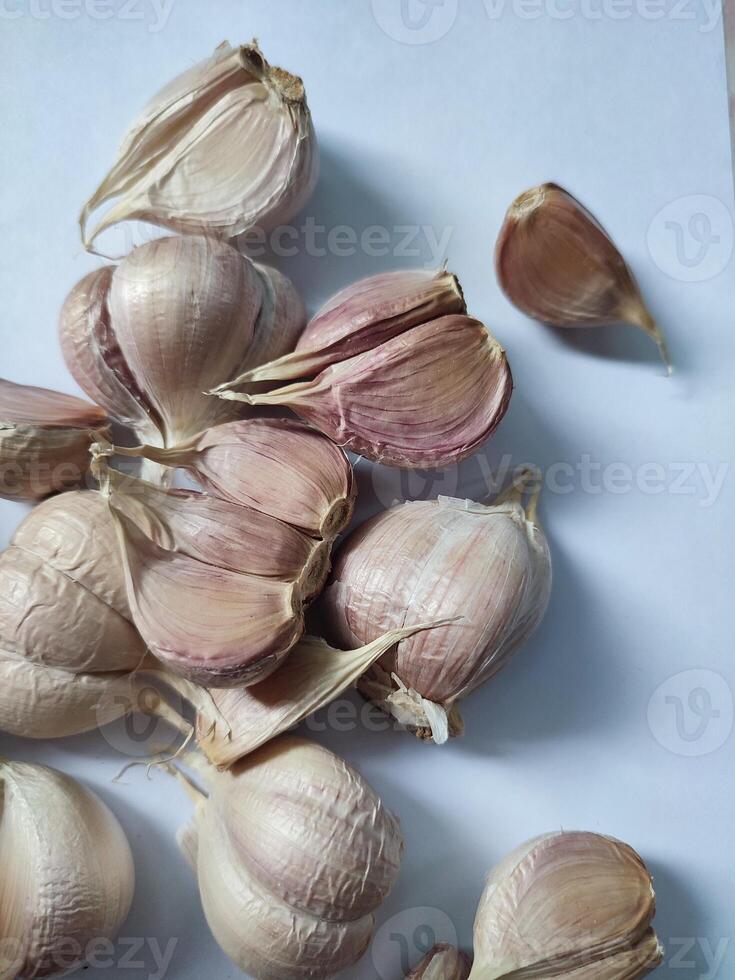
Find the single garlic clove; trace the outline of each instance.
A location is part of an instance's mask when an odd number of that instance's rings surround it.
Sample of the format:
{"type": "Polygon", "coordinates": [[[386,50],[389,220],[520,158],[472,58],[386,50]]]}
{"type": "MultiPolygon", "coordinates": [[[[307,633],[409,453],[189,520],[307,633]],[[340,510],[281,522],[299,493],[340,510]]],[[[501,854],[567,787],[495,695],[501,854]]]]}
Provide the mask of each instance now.
{"type": "Polygon", "coordinates": [[[201,237],[170,237],[154,241],[136,249],[115,267],[104,269],[83,278],[68,296],[60,318],[61,346],[69,369],[82,388],[147,443],[172,446],[186,440],[206,428],[241,414],[232,406],[222,408],[204,392],[263,358],[288,350],[306,320],[302,305],[291,284],[282,275],[254,264],[228,244],[201,237]]]}
{"type": "Polygon", "coordinates": [[[122,566],[117,556],[117,536],[106,503],[96,491],[71,491],[43,502],[31,512],[18,527],[7,549],[0,556],[0,650],[35,663],[81,673],[134,670],[145,656],[145,647],[131,620],[122,566]]]}
{"type": "Polygon", "coordinates": [[[551,975],[578,980],[637,980],[652,971],[662,959],[662,951],[650,925],[656,910],[650,873],[632,847],[612,838],[586,832],[558,832],[534,839],[513,852],[489,876],[475,919],[473,980],[499,980],[506,977],[529,978],[551,975]]]}
{"type": "Polygon", "coordinates": [[[229,391],[217,391],[218,397],[256,405],[289,407],[344,448],[378,462],[406,468],[437,467],[453,464],[474,452],[490,436],[507,410],[512,390],[512,380],[505,353],[482,323],[464,315],[449,315],[421,324],[366,352],[333,364],[311,381],[292,384],[274,391],[252,394],[229,391]]]}
{"type": "Polygon", "coordinates": [[[510,489],[489,506],[451,498],[407,503],[393,507],[366,522],[345,541],[336,558],[334,571],[321,603],[328,630],[338,644],[349,648],[369,641],[407,620],[426,621],[455,618],[456,622],[404,639],[358,684],[364,694],[418,734],[440,743],[463,729],[456,708],[457,702],[500,670],[541,621],[548,604],[551,582],[549,549],[536,515],[535,495],[526,510],[521,503],[524,484],[510,489]]]}
{"type": "Polygon", "coordinates": [[[35,500],[81,484],[89,470],[89,445],[107,430],[107,416],[103,409],[75,397],[46,389],[16,384],[0,378],[0,497],[35,500]]]}
{"type": "Polygon", "coordinates": [[[542,322],[561,327],[600,325],[623,322],[637,326],[653,337],[670,374],[671,364],[663,336],[643,300],[633,274],[615,245],[597,220],[569,193],[555,184],[547,183],[523,192],[509,208],[496,245],[495,261],[499,282],[510,301],[528,315],[542,322]]]}
{"type": "Polygon", "coordinates": [[[463,295],[457,277],[445,270],[430,271],[420,269],[381,274],[363,279],[336,294],[307,325],[300,337],[294,351],[268,363],[261,359],[260,366],[219,387],[216,391],[224,391],[247,383],[274,380],[281,381],[312,377],[331,365],[372,349],[413,327],[448,314],[462,314],[466,312],[463,295]]]}
{"type": "Polygon", "coordinates": [[[356,962],[368,946],[373,927],[372,913],[390,891],[399,867],[402,843],[399,826],[361,776],[328,750],[299,738],[279,738],[224,773],[212,773],[208,797],[199,804],[195,833],[187,834],[188,853],[196,856],[199,884],[206,917],[217,941],[239,968],[260,980],[305,980],[331,976],[356,962]]]}
{"type": "Polygon", "coordinates": [[[117,454],[139,456],[164,465],[188,469],[206,490],[237,504],[244,505],[330,542],[347,526],[353,512],[356,488],[351,466],[345,454],[322,434],[300,423],[278,419],[249,419],[215,426],[178,447],[163,449],[147,445],[128,450],[115,446],[117,454]]]}
{"type": "Polygon", "coordinates": [[[303,84],[300,78],[268,64],[256,44],[233,48],[225,42],[207,59],[173,80],[153,98],[126,136],[115,165],[82,211],[80,225],[83,242],[90,250],[99,233],[119,222],[132,219],[147,221],[180,233],[202,233],[228,239],[256,226],[269,229],[287,221],[299,211],[313,191],[318,175],[318,152],[303,84]],[[114,204],[90,232],[87,226],[90,217],[101,205],[116,199],[114,204]]]}
{"type": "Polygon", "coordinates": [[[415,968],[406,975],[406,980],[468,980],[471,965],[468,957],[453,946],[446,944],[437,944],[415,968]]]}
{"type": "Polygon", "coordinates": [[[0,863],[3,869],[3,893],[0,905],[0,977],[24,980],[62,975],[82,965],[87,951],[97,942],[115,939],[128,915],[133,895],[135,875],[130,847],[116,818],[97,796],[66,775],[44,766],[0,760],[0,863]]]}

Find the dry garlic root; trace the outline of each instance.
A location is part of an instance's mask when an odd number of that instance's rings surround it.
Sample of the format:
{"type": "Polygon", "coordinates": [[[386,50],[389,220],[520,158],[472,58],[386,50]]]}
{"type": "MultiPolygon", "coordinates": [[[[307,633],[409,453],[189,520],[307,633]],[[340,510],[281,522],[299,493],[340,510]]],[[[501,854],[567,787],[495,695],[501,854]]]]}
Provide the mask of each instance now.
{"type": "Polygon", "coordinates": [[[437,944],[426,956],[406,977],[405,980],[468,980],[471,966],[469,958],[463,953],[451,945],[443,944],[437,944]]]}
{"type": "Polygon", "coordinates": [[[220,398],[255,405],[288,407],[343,447],[375,461],[408,468],[451,465],[472,453],[491,435],[508,408],[513,381],[504,351],[482,323],[466,315],[464,300],[456,277],[443,270],[436,272],[414,271],[385,274],[363,280],[336,295],[307,326],[295,352],[219,385],[211,392],[220,398]],[[233,389],[265,380],[290,380],[294,383],[266,392],[240,392],[233,389]]]}
{"type": "Polygon", "coordinates": [[[281,738],[261,749],[225,773],[210,772],[207,797],[200,797],[193,827],[182,834],[181,844],[196,870],[206,918],[217,942],[238,968],[257,980],[323,980],[355,963],[367,949],[374,929],[373,913],[390,892],[398,872],[403,843],[398,824],[363,778],[330,751],[302,739],[281,738]]]}
{"type": "Polygon", "coordinates": [[[19,385],[0,378],[0,497],[35,500],[81,484],[89,468],[89,446],[107,431],[108,420],[105,411],[76,397],[41,388],[19,385]]]}
{"type": "Polygon", "coordinates": [[[364,676],[358,685],[363,694],[418,734],[440,743],[463,730],[456,703],[500,670],[541,621],[548,603],[551,584],[551,566],[548,546],[536,514],[536,491],[525,509],[522,502],[524,486],[511,487],[489,505],[451,498],[407,503],[388,509],[365,523],[347,539],[337,555],[333,574],[321,602],[329,632],[345,648],[367,642],[386,630],[398,628],[406,619],[425,622],[450,617],[457,621],[403,640],[364,676]]]}
{"type": "Polygon", "coordinates": [[[114,166],[82,211],[80,225],[84,246],[91,249],[97,236],[105,229],[128,219],[144,220],[182,234],[199,233],[230,239],[253,227],[272,228],[291,219],[308,200],[318,177],[318,152],[303,84],[300,78],[268,64],[255,43],[235,48],[225,42],[207,59],[171,81],[152,100],[128,132],[114,166]],[[116,198],[116,202],[90,232],[87,227],[89,218],[100,206],[116,198]]]}
{"type": "Polygon", "coordinates": [[[530,317],[554,326],[567,327],[600,325],[624,322],[640,327],[655,341],[669,373],[671,365],[663,335],[646,306],[632,272],[615,245],[596,219],[569,193],[555,184],[548,183],[523,192],[509,208],[497,242],[495,258],[498,280],[510,301],[530,317]]]}
{"type": "Polygon", "coordinates": [[[628,845],[609,837],[583,832],[557,832],[534,839],[510,854],[489,876],[477,912],[474,931],[474,961],[469,980],[530,980],[534,978],[559,978],[563,980],[638,980],[654,970],[664,955],[651,924],[656,908],[651,876],[639,855],[628,845]]]}
{"type": "Polygon", "coordinates": [[[135,876],[131,850],[118,821],[100,799],[73,779],[48,767],[0,760],[0,864],[3,878],[0,887],[0,980],[27,980],[64,975],[83,964],[89,945],[104,939],[115,939],[127,916],[133,896],[135,876]]]}
{"type": "Polygon", "coordinates": [[[105,266],[85,276],[73,289],[65,302],[60,319],[60,342],[68,368],[86,394],[134,432],[141,441],[160,446],[174,446],[220,422],[236,417],[239,411],[204,394],[209,388],[249,367],[291,349],[306,320],[303,304],[290,282],[275,270],[255,265],[228,244],[201,237],[169,237],[136,248],[116,266],[105,266]]]}

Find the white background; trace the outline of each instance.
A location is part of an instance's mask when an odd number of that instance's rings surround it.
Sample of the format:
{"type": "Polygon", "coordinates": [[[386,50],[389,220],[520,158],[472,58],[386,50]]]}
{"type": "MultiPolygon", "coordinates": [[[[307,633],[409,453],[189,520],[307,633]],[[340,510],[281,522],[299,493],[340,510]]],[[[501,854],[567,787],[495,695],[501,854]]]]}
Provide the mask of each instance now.
{"type": "MultiPolygon", "coordinates": [[[[322,179],[305,213],[325,228],[384,226],[396,250],[408,224],[450,235],[445,257],[461,278],[471,311],[487,322],[507,348],[517,385],[509,412],[484,454],[495,465],[506,452],[517,462],[627,464],[599,494],[576,475],[571,493],[544,492],[541,512],[553,549],[555,584],[547,620],[510,667],[465,704],[467,736],[440,749],[402,733],[330,730],[317,737],[357,765],[402,819],[407,846],[400,882],[378,916],[384,926],[373,949],[349,977],[400,980],[400,938],[412,943],[421,924],[469,949],[474,911],[486,870],[525,838],[555,828],[581,828],[618,835],[638,848],[655,872],[659,906],[656,926],[671,955],[659,974],[685,979],[735,976],[732,689],[732,553],[735,483],[729,471],[714,503],[693,475],[685,480],[694,493],[675,491],[680,466],[704,465],[711,474],[732,458],[735,399],[731,179],[721,24],[703,7],[600,1],[505,7],[476,0],[443,1],[424,32],[401,27],[399,1],[175,0],[166,20],[147,0],[133,4],[4,0],[0,21],[3,118],[0,182],[1,375],[74,392],[56,344],[56,316],[69,287],[100,261],[82,252],[75,222],[80,206],[107,170],[125,128],[155,89],[228,38],[235,44],[256,35],[269,59],[303,75],[323,152],[322,179]],[[669,339],[677,373],[666,381],[650,341],[624,326],[564,336],[530,322],[506,302],[494,278],[491,251],[507,205],[519,191],[546,178],[562,182],[595,212],[623,249],[669,339]],[[663,493],[643,492],[635,483],[644,463],[663,466],[663,493]],[[724,956],[717,972],[706,966],[715,950],[724,956]]],[[[41,745],[0,736],[2,755],[45,762],[82,778],[113,806],[130,836],[138,871],[137,895],[124,936],[179,941],[168,976],[180,980],[238,977],[209,934],[198,904],[195,882],[177,852],[173,833],[186,819],[190,804],[167,776],[134,770],[118,783],[120,731],[41,745]]],[[[312,309],[349,280],[383,269],[431,262],[426,234],[419,230],[412,255],[299,255],[279,263],[297,282],[312,309]]],[[[400,495],[395,473],[371,474],[360,464],[363,507],[370,511],[400,495]]],[[[156,975],[148,944],[139,969],[89,969],[88,980],[156,975]]],[[[25,508],[0,500],[0,539],[5,545],[25,508]]],[[[463,466],[463,493],[481,493],[478,461],[463,466]]]]}

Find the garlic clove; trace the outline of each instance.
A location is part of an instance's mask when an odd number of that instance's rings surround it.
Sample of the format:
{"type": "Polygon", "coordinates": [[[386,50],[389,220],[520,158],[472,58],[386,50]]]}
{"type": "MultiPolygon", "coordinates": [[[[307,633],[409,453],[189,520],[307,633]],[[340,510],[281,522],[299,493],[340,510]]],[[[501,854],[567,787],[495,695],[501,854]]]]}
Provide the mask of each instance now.
{"type": "Polygon", "coordinates": [[[466,955],[451,945],[445,944],[437,944],[415,968],[406,975],[406,980],[468,980],[470,969],[470,960],[466,955]]]}
{"type": "Polygon", "coordinates": [[[116,818],[95,794],[64,774],[43,766],[0,760],[0,788],[3,797],[0,812],[0,863],[3,869],[2,896],[0,903],[0,975],[4,978],[51,977],[83,965],[84,953],[92,943],[115,938],[127,917],[133,896],[135,876],[130,846],[116,818]]]}
{"type": "Polygon", "coordinates": [[[419,269],[385,273],[363,279],[336,294],[307,325],[293,351],[269,363],[262,359],[257,363],[262,365],[219,387],[217,391],[228,390],[249,382],[291,380],[313,376],[333,364],[372,349],[415,326],[448,314],[465,314],[466,308],[458,278],[444,269],[432,271],[419,269]]]}
{"type": "Polygon", "coordinates": [[[117,536],[106,503],[96,491],[72,491],[45,501],[29,513],[16,531],[8,547],[0,556],[0,649],[42,665],[80,672],[104,672],[135,669],[145,656],[145,647],[131,620],[121,561],[117,560],[117,536]]]}
{"type": "Polygon", "coordinates": [[[82,483],[89,467],[89,449],[91,442],[107,430],[108,420],[103,409],[75,397],[46,389],[18,384],[0,378],[0,497],[35,500],[82,483]]]}
{"type": "Polygon", "coordinates": [[[306,309],[302,300],[290,280],[273,267],[255,264],[255,269],[261,280],[263,287],[263,303],[254,327],[253,339],[248,352],[246,364],[251,367],[263,364],[281,356],[294,349],[307,321],[306,309]]]}
{"type": "Polygon", "coordinates": [[[373,927],[372,912],[389,892],[398,870],[403,841],[397,823],[359,774],[327,749],[301,739],[280,737],[224,773],[210,772],[208,794],[198,805],[195,831],[186,834],[187,854],[196,858],[200,890],[207,920],[218,943],[241,970],[262,980],[303,980],[310,977],[328,977],[356,962],[368,946],[373,927]]]}
{"type": "Polygon", "coordinates": [[[528,315],[550,325],[564,327],[607,324],[625,322],[641,328],[655,341],[670,374],[671,365],[663,335],[646,306],[632,272],[615,245],[597,220],[571,194],[553,183],[546,183],[522,193],[509,208],[496,245],[495,261],[499,282],[509,300],[528,315]]]}
{"type": "Polygon", "coordinates": [[[269,392],[254,394],[220,390],[217,397],[255,405],[288,407],[345,448],[374,461],[406,468],[437,467],[453,464],[474,452],[492,433],[507,410],[512,390],[512,379],[503,349],[479,321],[463,315],[449,315],[424,323],[368,351],[328,367],[312,381],[300,382],[269,392]]]}
{"type": "MultiPolygon", "coordinates": [[[[536,495],[525,508],[521,499],[527,484],[521,481],[487,505],[451,498],[406,503],[390,508],[365,523],[344,542],[336,558],[334,570],[321,603],[328,631],[338,645],[348,648],[365,643],[408,620],[423,621],[456,618],[456,622],[405,639],[368,672],[358,685],[364,694],[422,737],[431,736],[438,744],[463,730],[456,706],[458,701],[498,672],[539,624],[549,603],[551,568],[548,546],[536,514],[536,495]]],[[[529,471],[527,481],[538,478],[529,471]]]]}
{"type": "Polygon", "coordinates": [[[115,165],[83,209],[80,219],[81,238],[88,249],[102,231],[123,220],[144,220],[180,233],[202,233],[230,239],[257,225],[266,229],[287,221],[299,211],[313,191],[318,175],[318,152],[303,84],[300,78],[269,65],[255,43],[234,48],[225,42],[207,59],[173,80],[153,98],[126,136],[115,165]],[[90,217],[100,206],[115,199],[115,203],[91,231],[87,228],[90,217]]]}
{"type": "Polygon", "coordinates": [[[212,427],[181,446],[165,449],[147,445],[130,450],[115,446],[114,453],[140,457],[169,466],[185,468],[191,472],[207,491],[285,522],[310,534],[330,541],[346,527],[353,512],[356,488],[351,466],[345,454],[322,434],[300,423],[278,419],[248,419],[212,427]]]}
{"type": "Polygon", "coordinates": [[[479,980],[496,980],[510,976],[528,978],[552,975],[578,980],[636,980],[650,972],[661,961],[662,951],[651,928],[656,903],[650,874],[639,856],[628,845],[609,837],[583,832],[558,832],[534,839],[513,852],[490,875],[475,918],[475,961],[470,977],[479,980]]]}

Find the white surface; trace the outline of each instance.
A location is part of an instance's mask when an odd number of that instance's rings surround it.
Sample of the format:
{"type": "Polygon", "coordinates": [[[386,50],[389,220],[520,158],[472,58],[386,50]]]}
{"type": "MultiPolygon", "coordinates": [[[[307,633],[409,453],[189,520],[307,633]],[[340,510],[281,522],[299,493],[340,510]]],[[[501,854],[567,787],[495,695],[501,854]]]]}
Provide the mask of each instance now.
{"type": "MultiPolygon", "coordinates": [[[[305,214],[326,227],[384,225],[397,245],[405,224],[450,231],[447,259],[461,277],[472,313],[489,323],[508,350],[517,386],[509,413],[485,454],[487,459],[577,464],[586,453],[603,466],[660,464],[670,485],[675,464],[727,464],[733,449],[735,331],[733,327],[732,199],[722,37],[704,6],[646,19],[654,5],[546,5],[536,19],[474,0],[437,8],[431,30],[450,28],[435,43],[403,44],[380,27],[367,0],[290,3],[285,0],[176,0],[161,30],[150,0],[110,4],[111,20],[90,17],[103,3],[8,0],[0,17],[3,132],[0,183],[3,377],[74,391],[57,348],[54,323],[67,290],[98,261],[81,251],[75,221],[80,206],[106,170],[127,124],[154,90],[227,37],[234,43],[257,35],[269,59],[303,74],[323,151],[323,178],[305,214]],[[492,274],[492,247],[506,207],[517,191],[546,178],[564,183],[596,212],[627,254],[669,338],[677,374],[665,381],[652,344],[626,327],[566,338],[529,322],[505,301],[492,274]],[[696,263],[697,231],[704,213],[718,239],[696,263]],[[690,265],[676,258],[676,229],[665,221],[681,225],[690,265]]],[[[473,915],[485,870],[524,839],[555,827],[582,828],[618,835],[637,847],[655,871],[659,903],[657,926],[679,980],[735,976],[732,689],[732,555],[735,491],[730,472],[712,506],[694,479],[695,493],[585,492],[577,476],[573,493],[545,493],[541,512],[553,547],[556,586],[545,624],[505,673],[465,703],[467,736],[439,750],[402,734],[331,730],[316,736],[357,765],[401,817],[408,843],[400,882],[378,917],[385,925],[371,953],[349,977],[398,980],[401,945],[423,924],[469,948],[473,915]],[[688,694],[699,687],[709,693],[714,711],[698,740],[688,694]],[[680,697],[686,728],[676,730],[676,701],[680,697]],[[724,956],[714,973],[707,961],[724,956]]],[[[238,977],[206,930],[193,879],[176,851],[173,833],[190,811],[184,795],[166,776],[133,770],[121,785],[110,782],[123,763],[117,735],[98,735],[38,745],[0,735],[1,754],[46,762],[85,779],[113,806],[130,835],[138,868],[138,891],[125,936],[179,941],[167,976],[181,980],[238,977]]],[[[311,307],[351,280],[378,270],[431,260],[424,233],[422,252],[409,258],[300,254],[279,264],[298,281],[311,307]]],[[[87,970],[89,980],[157,975],[148,944],[131,970],[121,961],[128,947],[117,946],[114,967],[87,970]]],[[[363,502],[371,511],[396,496],[394,474],[371,480],[361,466],[363,502]]],[[[5,544],[24,508],[0,500],[0,537],[5,544]]],[[[463,466],[465,492],[480,493],[481,471],[476,460],[463,466]]],[[[397,23],[398,0],[375,0],[383,23],[397,23]]]]}

